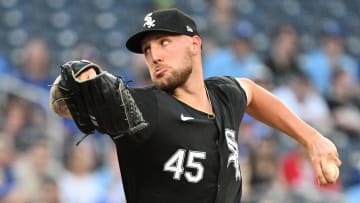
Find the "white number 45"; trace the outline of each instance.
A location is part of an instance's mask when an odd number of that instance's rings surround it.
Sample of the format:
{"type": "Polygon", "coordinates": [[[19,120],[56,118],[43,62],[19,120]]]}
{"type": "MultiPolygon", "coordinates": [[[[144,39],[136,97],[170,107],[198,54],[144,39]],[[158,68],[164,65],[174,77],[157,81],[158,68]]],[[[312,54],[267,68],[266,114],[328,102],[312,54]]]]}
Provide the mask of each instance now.
{"type": "Polygon", "coordinates": [[[163,169],[165,171],[172,172],[173,174],[173,179],[178,180],[180,180],[182,175],[184,174],[185,179],[189,182],[194,183],[196,183],[200,181],[203,177],[204,173],[204,169],[203,165],[199,162],[198,162],[194,159],[206,159],[206,152],[192,151],[189,150],[185,167],[187,168],[191,168],[196,170],[196,172],[194,173],[187,171],[184,172],[184,161],[186,153],[186,150],[182,149],[178,149],[165,163],[163,169]]]}

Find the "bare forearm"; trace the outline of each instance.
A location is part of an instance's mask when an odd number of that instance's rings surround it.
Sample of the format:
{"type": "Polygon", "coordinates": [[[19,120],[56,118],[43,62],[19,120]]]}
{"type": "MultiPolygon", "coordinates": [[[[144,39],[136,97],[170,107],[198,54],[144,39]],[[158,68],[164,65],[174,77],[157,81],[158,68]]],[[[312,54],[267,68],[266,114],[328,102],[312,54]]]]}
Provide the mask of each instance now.
{"type": "Polygon", "coordinates": [[[314,167],[319,184],[330,184],[335,182],[339,176],[339,170],[338,168],[341,164],[336,147],[330,140],[323,136],[317,131],[303,121],[297,116],[278,99],[269,92],[248,79],[239,78],[238,81],[245,91],[248,98],[248,104],[246,112],[258,120],[289,135],[305,146],[309,154],[309,157],[314,167]]]}

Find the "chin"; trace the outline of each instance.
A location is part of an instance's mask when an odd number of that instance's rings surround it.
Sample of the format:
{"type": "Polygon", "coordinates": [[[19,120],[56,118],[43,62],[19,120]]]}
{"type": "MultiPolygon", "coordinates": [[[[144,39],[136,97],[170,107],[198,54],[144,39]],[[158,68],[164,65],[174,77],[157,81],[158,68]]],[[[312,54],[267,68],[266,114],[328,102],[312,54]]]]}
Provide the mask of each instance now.
{"type": "Polygon", "coordinates": [[[157,88],[167,92],[173,92],[175,88],[172,87],[168,85],[164,84],[155,84],[155,85],[157,88]]]}
{"type": "Polygon", "coordinates": [[[167,92],[171,93],[175,90],[178,85],[176,84],[169,83],[165,82],[157,82],[159,83],[155,83],[155,86],[160,89],[167,92]]]}

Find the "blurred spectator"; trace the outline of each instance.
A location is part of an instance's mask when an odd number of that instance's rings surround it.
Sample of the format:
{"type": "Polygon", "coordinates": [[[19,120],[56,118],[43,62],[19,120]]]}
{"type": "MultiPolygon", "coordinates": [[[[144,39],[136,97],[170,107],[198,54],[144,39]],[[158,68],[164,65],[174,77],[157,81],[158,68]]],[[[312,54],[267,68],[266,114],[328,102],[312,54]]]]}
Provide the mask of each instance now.
{"type": "Polygon", "coordinates": [[[49,89],[48,85],[52,83],[52,79],[50,75],[51,73],[50,54],[50,50],[49,50],[46,42],[42,39],[30,39],[26,45],[23,50],[21,60],[20,74],[20,78],[26,82],[43,88],[47,90],[49,89]]]}
{"type": "Polygon", "coordinates": [[[14,189],[16,182],[15,171],[14,173],[13,165],[15,158],[16,153],[13,147],[13,143],[2,134],[0,134],[0,187],[0,199],[5,197],[14,189]]]}
{"type": "Polygon", "coordinates": [[[344,136],[341,138],[347,140],[347,145],[339,151],[344,154],[343,159],[343,164],[342,169],[343,173],[342,178],[343,183],[346,188],[345,191],[352,200],[357,194],[357,201],[360,196],[360,154],[359,148],[360,146],[360,96],[356,93],[360,92],[360,87],[353,75],[350,75],[346,72],[342,70],[337,70],[333,76],[330,88],[330,93],[327,99],[329,106],[330,107],[336,130],[340,132],[338,136],[344,136]]]}
{"type": "Polygon", "coordinates": [[[273,93],[289,107],[293,111],[302,119],[307,122],[321,132],[328,132],[333,129],[330,111],[327,105],[326,101],[316,90],[305,75],[294,75],[289,81],[289,85],[283,85],[278,87],[273,90],[273,93]]]}
{"type": "Polygon", "coordinates": [[[104,155],[105,153],[104,160],[105,158],[104,163],[105,162],[101,170],[99,170],[99,179],[101,183],[102,181],[104,193],[103,199],[100,203],[126,203],[126,200],[124,191],[123,184],[120,172],[120,169],[117,157],[116,149],[115,146],[109,138],[108,146],[106,148],[105,146],[104,155]]]}
{"type": "Polygon", "coordinates": [[[250,182],[251,186],[251,193],[253,197],[252,199],[258,199],[257,194],[263,194],[268,191],[277,175],[278,168],[277,151],[277,145],[275,141],[273,136],[266,136],[268,137],[263,137],[260,141],[257,146],[253,147],[250,152],[249,162],[250,166],[251,174],[250,182]]]}
{"type": "Polygon", "coordinates": [[[102,184],[100,184],[98,177],[97,179],[96,170],[97,158],[93,141],[94,141],[92,137],[89,137],[84,140],[76,147],[73,141],[69,143],[69,148],[65,150],[65,162],[66,171],[62,175],[59,182],[61,202],[72,203],[99,203],[103,195],[104,188],[102,184]]]}
{"type": "Polygon", "coordinates": [[[241,150],[240,154],[247,155],[248,155],[249,151],[254,150],[252,149],[257,149],[259,146],[263,141],[263,139],[267,139],[274,134],[274,130],[268,126],[264,124],[259,122],[248,114],[244,114],[244,115],[239,131],[239,143],[241,147],[238,149],[241,150]]]}
{"type": "Polygon", "coordinates": [[[45,123],[45,119],[44,110],[39,108],[32,103],[24,99],[17,96],[9,95],[7,102],[4,109],[4,117],[1,126],[2,131],[5,136],[12,140],[17,151],[22,152],[26,150],[32,143],[31,143],[36,137],[41,136],[45,136],[45,129],[44,127],[45,123]]]}
{"type": "Polygon", "coordinates": [[[328,93],[331,81],[332,76],[337,69],[345,70],[349,75],[357,75],[358,67],[355,59],[345,51],[344,39],[345,35],[344,30],[340,26],[340,25],[333,21],[327,21],[323,23],[321,43],[320,47],[307,53],[305,53],[301,60],[301,65],[303,69],[308,76],[311,81],[322,94],[325,95],[328,93]]]}
{"type": "Polygon", "coordinates": [[[62,173],[62,168],[57,160],[55,160],[48,143],[47,139],[44,137],[38,136],[40,137],[32,137],[31,140],[32,143],[21,157],[16,161],[15,168],[17,177],[17,181],[19,185],[26,193],[29,198],[29,201],[35,201],[38,194],[42,192],[42,185],[44,180],[47,178],[57,179],[58,175],[62,173]]]}
{"type": "Polygon", "coordinates": [[[27,124],[30,112],[30,106],[28,102],[27,101],[16,96],[9,95],[5,95],[9,97],[8,98],[4,107],[2,115],[3,115],[1,128],[4,135],[9,137],[13,140],[16,136],[20,134],[24,129],[27,124]]]}
{"type": "Polygon", "coordinates": [[[60,201],[60,197],[58,183],[52,178],[48,177],[44,177],[40,185],[40,192],[37,194],[36,201],[33,202],[36,203],[61,203],[60,201]]]}
{"type": "Polygon", "coordinates": [[[354,203],[359,201],[360,193],[360,157],[359,144],[357,143],[350,143],[352,144],[350,148],[347,152],[348,153],[346,157],[344,157],[346,162],[343,164],[342,168],[347,167],[349,168],[346,170],[341,170],[346,172],[348,173],[343,174],[343,175],[342,179],[345,180],[344,183],[345,184],[344,193],[346,195],[347,201],[349,203],[354,203]],[[353,148],[356,147],[356,149],[353,148]]]}
{"type": "Polygon", "coordinates": [[[327,101],[332,112],[336,127],[340,130],[351,136],[354,136],[360,138],[360,95],[358,94],[360,91],[360,87],[354,76],[350,74],[343,70],[338,70],[334,72],[331,82],[331,85],[329,89],[329,94],[327,98],[327,101]]]}
{"type": "Polygon", "coordinates": [[[138,54],[134,54],[131,56],[130,63],[131,71],[133,76],[134,76],[133,80],[134,84],[130,83],[129,85],[133,85],[138,87],[142,87],[146,86],[151,85],[153,84],[151,80],[150,75],[143,56],[138,54]]]}
{"type": "Polygon", "coordinates": [[[207,18],[208,19],[207,23],[207,27],[206,34],[208,34],[210,38],[214,40],[217,46],[227,46],[231,42],[232,36],[231,32],[233,28],[232,29],[235,19],[235,2],[232,0],[209,0],[209,10],[207,18]]]}
{"type": "Polygon", "coordinates": [[[346,199],[346,203],[358,203],[360,195],[360,184],[356,184],[358,185],[354,185],[350,187],[345,190],[346,199]]]}
{"type": "Polygon", "coordinates": [[[74,50],[72,55],[73,55],[71,59],[68,60],[80,60],[82,59],[89,60],[97,64],[105,70],[111,72],[111,73],[119,75],[123,77],[127,80],[133,80],[134,76],[131,74],[132,68],[127,67],[125,68],[121,68],[115,69],[114,67],[110,67],[108,63],[104,62],[106,61],[103,54],[100,51],[95,45],[94,43],[90,42],[82,42],[77,45],[74,50]]]}
{"type": "Polygon", "coordinates": [[[73,58],[70,60],[80,60],[82,59],[89,60],[101,66],[102,67],[106,68],[107,66],[104,61],[100,52],[97,48],[96,46],[89,42],[85,42],[78,44],[75,48],[73,54],[73,58]]]}
{"type": "Polygon", "coordinates": [[[3,203],[29,203],[27,195],[26,197],[26,192],[18,188],[14,188],[14,189],[10,191],[7,195],[1,198],[0,197],[0,202],[3,203]]]}
{"type": "Polygon", "coordinates": [[[273,79],[274,84],[277,86],[284,84],[286,84],[291,77],[292,76],[300,73],[301,71],[300,67],[298,63],[298,36],[297,32],[293,26],[289,24],[281,24],[276,30],[273,36],[272,41],[271,47],[269,51],[268,55],[265,59],[266,66],[270,69],[274,78],[273,79]]]}
{"type": "Polygon", "coordinates": [[[262,71],[260,70],[265,67],[258,56],[254,51],[252,45],[252,38],[255,33],[253,26],[250,22],[246,21],[240,21],[234,26],[233,31],[233,42],[230,47],[220,48],[204,58],[204,74],[205,78],[213,76],[217,76],[228,75],[236,77],[242,77],[253,78],[256,72],[262,71]]]}
{"type": "Polygon", "coordinates": [[[256,73],[255,71],[252,77],[252,80],[259,85],[264,88],[270,91],[275,87],[274,80],[274,75],[268,67],[264,65],[264,66],[260,68],[256,73]]]}
{"type": "Polygon", "coordinates": [[[12,74],[16,73],[16,72],[10,62],[3,53],[0,52],[0,75],[3,74],[12,74]]]}

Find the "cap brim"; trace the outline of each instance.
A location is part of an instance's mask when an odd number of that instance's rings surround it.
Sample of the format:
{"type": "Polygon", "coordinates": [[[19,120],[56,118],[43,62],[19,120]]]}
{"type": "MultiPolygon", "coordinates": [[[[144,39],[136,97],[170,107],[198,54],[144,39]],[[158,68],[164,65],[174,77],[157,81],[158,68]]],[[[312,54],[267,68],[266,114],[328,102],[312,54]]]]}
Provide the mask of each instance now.
{"type": "Polygon", "coordinates": [[[182,34],[184,33],[175,32],[170,30],[162,29],[150,29],[152,30],[147,30],[141,31],[135,34],[128,39],[126,43],[126,46],[128,50],[135,53],[141,54],[143,53],[141,45],[142,45],[143,40],[148,34],[153,33],[157,33],[162,32],[174,34],[182,34]]]}

